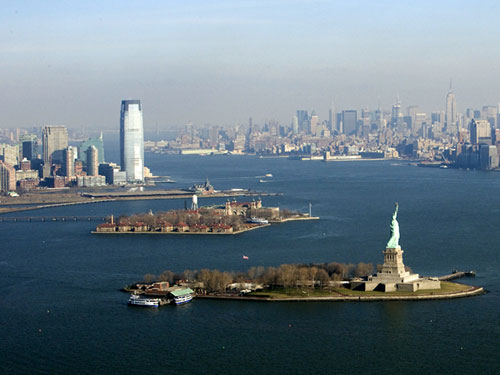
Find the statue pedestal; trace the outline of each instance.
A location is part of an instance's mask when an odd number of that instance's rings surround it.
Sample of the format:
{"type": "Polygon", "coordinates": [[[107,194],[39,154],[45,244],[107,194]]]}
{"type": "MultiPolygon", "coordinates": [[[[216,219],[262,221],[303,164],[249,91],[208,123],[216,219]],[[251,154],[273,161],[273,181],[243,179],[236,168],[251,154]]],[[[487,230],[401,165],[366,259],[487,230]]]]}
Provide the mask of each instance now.
{"type": "Polygon", "coordinates": [[[387,248],[383,251],[384,257],[384,263],[380,272],[379,272],[374,276],[369,277],[368,281],[377,281],[381,283],[393,282],[398,283],[402,283],[411,281],[415,280],[419,278],[419,274],[412,274],[406,270],[403,261],[403,255],[404,251],[399,246],[396,248],[387,248]]]}
{"type": "Polygon", "coordinates": [[[405,273],[405,267],[403,261],[403,251],[399,246],[396,248],[387,248],[383,251],[384,257],[384,263],[381,272],[378,274],[402,275],[405,273]]]}
{"type": "Polygon", "coordinates": [[[387,248],[383,251],[384,257],[384,263],[380,272],[373,276],[369,276],[367,280],[364,283],[364,290],[368,291],[377,289],[389,292],[398,290],[398,284],[410,283],[420,278],[418,274],[412,274],[405,270],[402,255],[404,251],[399,246],[395,248],[387,248]]]}

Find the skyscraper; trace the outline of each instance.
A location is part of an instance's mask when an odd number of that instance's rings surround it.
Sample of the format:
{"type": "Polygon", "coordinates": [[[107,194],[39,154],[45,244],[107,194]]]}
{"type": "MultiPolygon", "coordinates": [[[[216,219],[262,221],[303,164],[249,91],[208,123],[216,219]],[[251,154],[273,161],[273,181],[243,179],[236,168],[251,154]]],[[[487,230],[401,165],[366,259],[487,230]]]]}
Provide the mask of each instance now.
{"type": "Polygon", "coordinates": [[[26,158],[28,160],[32,160],[36,158],[37,156],[37,145],[36,136],[32,135],[23,135],[20,140],[21,144],[21,146],[22,158],[26,158]]]}
{"type": "Polygon", "coordinates": [[[293,116],[292,123],[292,132],[294,135],[299,133],[298,117],[297,116],[293,116]]]}
{"type": "Polygon", "coordinates": [[[73,176],[74,174],[74,162],[75,158],[74,151],[74,147],[70,146],[63,151],[63,172],[64,176],[69,177],[73,176]]]}
{"type": "Polygon", "coordinates": [[[457,131],[456,125],[457,123],[457,117],[456,100],[455,95],[452,90],[452,85],[450,81],[450,88],[446,98],[446,107],[445,124],[446,134],[455,134],[457,131]]]}
{"type": "Polygon", "coordinates": [[[87,160],[87,151],[90,146],[93,145],[97,148],[99,161],[100,164],[105,162],[104,156],[103,135],[101,131],[100,135],[94,138],[90,138],[82,142],[79,147],[79,154],[78,152],[79,159],[86,162],[87,160]]]}
{"type": "Polygon", "coordinates": [[[87,159],[87,175],[92,176],[97,176],[98,174],[98,168],[99,164],[98,159],[98,150],[96,146],[92,145],[90,146],[89,146],[86,153],[87,159]]]}
{"type": "Polygon", "coordinates": [[[143,130],[143,122],[142,109],[140,100],[123,100],[121,104],[120,125],[120,144],[121,170],[126,172],[127,181],[144,181],[144,153],[143,130]]]}
{"type": "Polygon", "coordinates": [[[299,131],[307,131],[309,127],[309,119],[308,112],[305,110],[297,110],[297,114],[299,129],[299,131]]]}
{"type": "Polygon", "coordinates": [[[470,129],[470,139],[471,143],[476,144],[482,143],[491,144],[491,126],[489,122],[485,120],[477,120],[473,119],[469,125],[470,129]]]}
{"type": "Polygon", "coordinates": [[[337,116],[335,108],[333,101],[331,107],[329,111],[329,130],[333,133],[336,129],[336,122],[337,116]]]}
{"type": "Polygon", "coordinates": [[[347,135],[351,135],[354,134],[357,130],[357,111],[355,110],[344,110],[346,111],[342,111],[342,115],[343,133],[347,135]]]}
{"type": "Polygon", "coordinates": [[[44,126],[42,133],[43,161],[45,165],[55,164],[59,164],[63,162],[63,150],[68,147],[68,133],[66,127],[60,126],[44,126]]]}
{"type": "Polygon", "coordinates": [[[314,110],[313,110],[311,114],[311,117],[309,123],[309,133],[313,135],[316,135],[317,126],[319,119],[314,110]]]}
{"type": "Polygon", "coordinates": [[[401,111],[401,103],[398,94],[396,103],[392,106],[391,119],[391,126],[394,128],[398,127],[398,126],[402,125],[402,116],[403,118],[401,111]]]}
{"type": "Polygon", "coordinates": [[[0,192],[16,191],[16,180],[15,175],[16,171],[12,166],[1,161],[0,162],[0,192]]]}

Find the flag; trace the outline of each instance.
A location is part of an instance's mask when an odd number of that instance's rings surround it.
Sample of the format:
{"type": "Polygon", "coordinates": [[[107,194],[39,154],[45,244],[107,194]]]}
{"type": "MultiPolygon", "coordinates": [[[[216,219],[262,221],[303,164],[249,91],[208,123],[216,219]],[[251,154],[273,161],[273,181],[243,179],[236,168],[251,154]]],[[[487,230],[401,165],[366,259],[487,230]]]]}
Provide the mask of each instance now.
{"type": "Polygon", "coordinates": [[[247,256],[243,255],[243,258],[244,260],[248,260],[250,258],[247,256]]]}

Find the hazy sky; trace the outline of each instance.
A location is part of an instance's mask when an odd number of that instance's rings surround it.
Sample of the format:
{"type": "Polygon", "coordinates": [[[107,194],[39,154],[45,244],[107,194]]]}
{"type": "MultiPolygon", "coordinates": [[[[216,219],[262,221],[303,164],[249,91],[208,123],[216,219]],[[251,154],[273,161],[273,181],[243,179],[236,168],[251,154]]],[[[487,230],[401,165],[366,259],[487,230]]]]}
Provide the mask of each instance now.
{"type": "Polygon", "coordinates": [[[0,99],[3,114],[0,127],[62,124],[71,127],[118,127],[121,99],[142,99],[146,129],[193,123],[233,124],[246,122],[250,115],[260,124],[267,118],[289,123],[296,109],[315,109],[321,119],[327,118],[331,100],[335,100],[337,110],[352,108],[376,108],[378,96],[383,108],[390,108],[398,91],[404,108],[411,104],[418,104],[427,111],[444,109],[447,90],[451,77],[459,109],[497,104],[500,100],[500,49],[498,45],[500,33],[500,1],[298,1],[286,0],[114,1],[3,1],[0,16],[0,99]]]}

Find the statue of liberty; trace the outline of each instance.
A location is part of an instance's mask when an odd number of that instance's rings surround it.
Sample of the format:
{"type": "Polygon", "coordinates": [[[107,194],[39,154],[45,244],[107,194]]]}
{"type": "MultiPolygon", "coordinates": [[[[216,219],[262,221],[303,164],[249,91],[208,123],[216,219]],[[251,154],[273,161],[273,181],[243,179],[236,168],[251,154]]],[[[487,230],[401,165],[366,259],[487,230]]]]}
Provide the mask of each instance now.
{"type": "Polygon", "coordinates": [[[391,230],[391,236],[387,244],[387,248],[399,248],[399,240],[400,236],[399,229],[399,225],[397,219],[398,208],[398,204],[396,201],[395,206],[395,210],[392,217],[392,221],[390,226],[391,230]]]}

